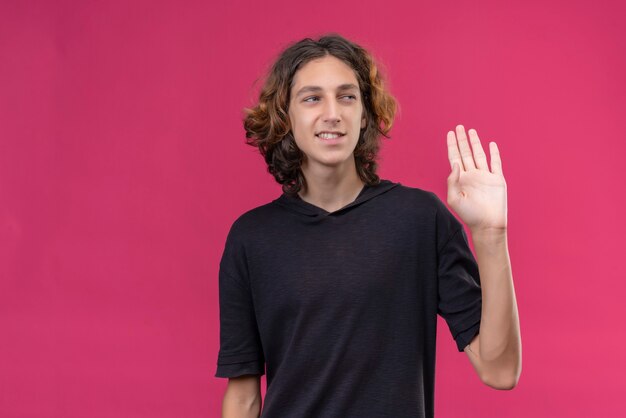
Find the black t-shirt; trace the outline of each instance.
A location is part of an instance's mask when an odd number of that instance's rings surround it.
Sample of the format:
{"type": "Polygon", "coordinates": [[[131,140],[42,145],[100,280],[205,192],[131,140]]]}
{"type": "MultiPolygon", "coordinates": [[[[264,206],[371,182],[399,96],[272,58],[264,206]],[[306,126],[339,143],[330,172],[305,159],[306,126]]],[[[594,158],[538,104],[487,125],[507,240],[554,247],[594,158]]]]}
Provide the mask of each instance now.
{"type": "Polygon", "coordinates": [[[227,378],[250,374],[266,374],[267,386],[261,418],[413,418],[434,416],[434,392],[437,313],[444,317],[460,353],[479,330],[482,300],[478,268],[462,225],[434,193],[385,180],[374,186],[365,186],[353,202],[334,212],[329,212],[301,199],[283,194],[272,202],[248,211],[234,221],[227,237],[219,271],[220,345],[215,376],[227,378]]]}

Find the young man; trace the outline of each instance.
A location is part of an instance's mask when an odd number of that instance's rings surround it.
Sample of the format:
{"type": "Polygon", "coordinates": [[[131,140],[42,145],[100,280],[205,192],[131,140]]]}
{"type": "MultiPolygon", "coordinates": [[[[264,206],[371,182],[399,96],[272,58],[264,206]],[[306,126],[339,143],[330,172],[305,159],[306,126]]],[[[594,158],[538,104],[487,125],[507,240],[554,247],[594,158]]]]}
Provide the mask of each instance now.
{"type": "Polygon", "coordinates": [[[470,229],[478,261],[472,255],[463,226],[434,193],[378,178],[376,161],[380,138],[390,131],[397,104],[388,92],[369,52],[338,35],[328,35],[317,40],[305,39],[286,48],[273,66],[262,90],[258,106],[249,110],[244,124],[250,144],[258,147],[283,192],[278,199],[244,213],[231,225],[220,264],[220,349],[215,377],[230,378],[223,402],[223,417],[258,417],[271,418],[323,417],[328,418],[433,417],[437,313],[445,319],[460,352],[465,351],[482,382],[496,389],[511,389],[516,385],[521,371],[521,342],[518,317],[506,239],[506,185],[496,144],[490,143],[491,171],[475,130],[469,130],[470,147],[463,125],[448,133],[447,146],[452,171],[448,179],[448,203],[470,229]],[[260,376],[267,372],[267,393],[263,402],[260,393],[260,376]]]}

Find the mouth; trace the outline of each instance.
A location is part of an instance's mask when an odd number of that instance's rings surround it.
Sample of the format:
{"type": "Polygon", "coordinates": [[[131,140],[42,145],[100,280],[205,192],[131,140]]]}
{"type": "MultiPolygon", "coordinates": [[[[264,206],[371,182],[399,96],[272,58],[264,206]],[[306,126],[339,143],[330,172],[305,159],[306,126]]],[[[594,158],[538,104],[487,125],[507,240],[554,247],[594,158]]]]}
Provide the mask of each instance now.
{"type": "Polygon", "coordinates": [[[345,133],[336,131],[324,131],[316,134],[315,136],[321,139],[326,141],[333,140],[337,140],[343,138],[345,135],[345,133]]]}

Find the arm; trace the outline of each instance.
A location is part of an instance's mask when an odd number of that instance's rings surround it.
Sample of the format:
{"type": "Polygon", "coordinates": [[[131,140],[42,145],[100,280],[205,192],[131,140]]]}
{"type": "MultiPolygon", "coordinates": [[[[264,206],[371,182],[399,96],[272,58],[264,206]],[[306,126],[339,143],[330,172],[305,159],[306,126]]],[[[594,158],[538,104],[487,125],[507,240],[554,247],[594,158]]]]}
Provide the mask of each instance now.
{"type": "Polygon", "coordinates": [[[477,373],[485,384],[496,389],[512,389],[517,385],[521,372],[522,364],[521,341],[518,312],[507,245],[506,229],[502,230],[473,230],[471,233],[480,274],[482,293],[482,313],[479,333],[464,350],[477,373]]]}
{"type": "Polygon", "coordinates": [[[229,379],[228,385],[222,403],[222,418],[258,418],[261,412],[262,400],[260,389],[260,375],[245,375],[229,379]]]}
{"type": "Polygon", "coordinates": [[[477,133],[473,128],[469,130],[469,142],[463,125],[457,125],[456,132],[450,131],[447,136],[448,155],[452,170],[448,178],[448,203],[468,226],[471,232],[481,281],[482,304],[480,331],[465,349],[470,361],[483,382],[491,387],[499,389],[510,389],[516,386],[521,372],[522,357],[519,321],[507,244],[507,188],[502,169],[500,154],[496,142],[490,142],[491,169],[477,133]]]}

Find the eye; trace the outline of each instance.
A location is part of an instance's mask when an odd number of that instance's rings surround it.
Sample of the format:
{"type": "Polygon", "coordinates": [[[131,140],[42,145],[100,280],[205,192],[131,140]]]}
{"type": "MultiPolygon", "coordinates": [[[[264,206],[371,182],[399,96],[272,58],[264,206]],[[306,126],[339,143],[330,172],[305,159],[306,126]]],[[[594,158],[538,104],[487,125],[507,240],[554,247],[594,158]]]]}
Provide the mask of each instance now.
{"type": "Polygon", "coordinates": [[[320,99],[316,96],[311,96],[309,97],[308,97],[303,100],[305,102],[309,102],[310,100],[308,99],[320,99]]]}
{"type": "Polygon", "coordinates": [[[356,100],[356,96],[352,95],[348,95],[346,96],[342,96],[345,98],[350,98],[356,100]]]}

